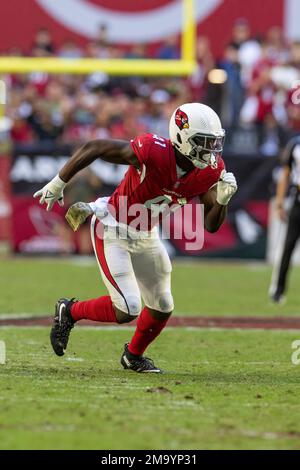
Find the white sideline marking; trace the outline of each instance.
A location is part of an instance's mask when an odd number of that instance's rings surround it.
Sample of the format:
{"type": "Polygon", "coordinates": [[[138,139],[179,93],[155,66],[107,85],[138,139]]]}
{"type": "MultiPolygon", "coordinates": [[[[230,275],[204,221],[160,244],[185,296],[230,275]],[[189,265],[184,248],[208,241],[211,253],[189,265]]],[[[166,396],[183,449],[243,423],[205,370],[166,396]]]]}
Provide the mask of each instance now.
{"type": "Polygon", "coordinates": [[[184,258],[178,258],[172,263],[174,267],[178,266],[181,267],[181,266],[189,268],[196,268],[194,267],[206,268],[207,265],[215,267],[221,267],[225,266],[230,267],[240,267],[248,269],[248,268],[262,270],[260,269],[271,270],[270,265],[264,261],[247,261],[240,259],[234,260],[222,259],[212,259],[208,260],[200,259],[196,257],[194,258],[188,259],[184,258]]]}
{"type": "Polygon", "coordinates": [[[66,359],[67,361],[78,362],[84,362],[84,359],[82,358],[71,357],[67,357],[66,359]]]}
{"type": "MultiPolygon", "coordinates": [[[[165,332],[166,333],[179,330],[187,332],[222,332],[220,333],[229,332],[245,333],[246,334],[251,333],[255,334],[269,332],[267,333],[277,334],[288,333],[294,335],[297,330],[299,333],[299,328],[277,329],[268,328],[264,329],[258,328],[233,328],[211,327],[191,327],[175,326],[177,327],[169,326],[171,327],[166,327],[165,332]]],[[[114,331],[125,332],[123,331],[131,332],[135,331],[135,327],[117,326],[80,326],[76,331],[84,330],[85,331],[114,331]]],[[[39,325],[31,326],[26,326],[6,325],[4,326],[0,326],[0,331],[13,329],[34,330],[49,328],[49,326],[43,326],[39,325]]]]}
{"type": "Polygon", "coordinates": [[[0,320],[9,320],[28,319],[32,319],[30,318],[39,319],[51,316],[50,315],[48,311],[48,313],[42,313],[38,314],[28,313],[22,313],[24,312],[15,314],[7,313],[1,313],[0,316],[0,320]]]}
{"type": "MultiPolygon", "coordinates": [[[[167,410],[171,411],[175,413],[185,413],[187,409],[196,408],[202,411],[204,410],[203,406],[196,403],[192,400],[188,401],[188,400],[181,401],[180,400],[172,402],[165,402],[164,404],[152,403],[154,404],[149,403],[147,408],[143,408],[143,414],[146,414],[152,416],[154,410],[167,410]]],[[[82,405],[82,399],[72,398],[50,397],[40,396],[38,400],[42,403],[52,403],[56,404],[58,403],[65,404],[82,405]]],[[[107,392],[102,393],[98,391],[96,395],[92,398],[99,400],[98,402],[90,403],[85,403],[85,407],[88,409],[101,410],[103,407],[101,399],[107,397],[107,392]]],[[[15,395],[10,394],[9,397],[0,397],[0,400],[5,400],[11,403],[17,402],[18,404],[20,400],[20,396],[15,394],[15,395]]],[[[22,401],[29,403],[37,402],[35,398],[26,397],[22,396],[22,401]]],[[[145,386],[139,388],[145,391],[145,386]]],[[[123,383],[122,391],[124,391],[124,385],[123,383]]],[[[126,389],[130,389],[130,387],[126,387],[126,389]]]]}
{"type": "Polygon", "coordinates": [[[6,361],[6,345],[4,341],[0,341],[0,365],[5,365],[6,361]]]}
{"type": "MultiPolygon", "coordinates": [[[[4,313],[0,313],[0,320],[6,320],[31,319],[36,320],[52,317],[52,312],[43,313],[43,312],[37,314],[35,313],[22,312],[20,313],[4,313]]],[[[193,317],[197,318],[202,317],[213,318],[219,315],[212,315],[205,312],[200,312],[202,313],[191,311],[193,312],[182,312],[175,310],[171,318],[182,317],[193,317]]],[[[251,316],[251,318],[259,320],[261,317],[268,318],[272,319],[272,318],[276,319],[275,315],[273,316],[267,313],[262,313],[254,315],[245,315],[247,316],[251,316]]],[[[229,318],[243,318],[243,316],[234,314],[229,312],[225,312],[219,317],[225,320],[229,318]]],[[[296,314],[290,314],[289,317],[297,319],[300,315],[300,311],[296,314]]]]}

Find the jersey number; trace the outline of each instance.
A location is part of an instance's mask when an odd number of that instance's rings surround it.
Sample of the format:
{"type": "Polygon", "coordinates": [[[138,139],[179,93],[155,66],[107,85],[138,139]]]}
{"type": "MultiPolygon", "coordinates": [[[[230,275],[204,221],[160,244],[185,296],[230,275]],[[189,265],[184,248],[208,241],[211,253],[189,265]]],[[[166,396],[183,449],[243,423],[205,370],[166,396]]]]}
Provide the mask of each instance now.
{"type": "Polygon", "coordinates": [[[153,134],[153,136],[154,140],[155,138],[154,143],[164,148],[166,148],[166,146],[165,139],[160,137],[155,134],[153,134]]]}

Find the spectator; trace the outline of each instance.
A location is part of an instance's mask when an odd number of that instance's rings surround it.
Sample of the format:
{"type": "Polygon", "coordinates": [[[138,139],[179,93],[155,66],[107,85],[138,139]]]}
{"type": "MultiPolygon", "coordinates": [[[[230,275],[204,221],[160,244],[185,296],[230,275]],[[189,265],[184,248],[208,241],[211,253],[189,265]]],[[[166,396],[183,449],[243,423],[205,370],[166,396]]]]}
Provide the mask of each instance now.
{"type": "Polygon", "coordinates": [[[172,59],[179,59],[180,57],[180,49],[179,51],[177,36],[173,35],[167,38],[159,49],[157,54],[157,58],[162,59],[167,59],[165,60],[172,59]]]}
{"type": "Polygon", "coordinates": [[[143,44],[138,44],[134,46],[133,46],[131,50],[125,54],[125,58],[134,59],[143,59],[147,57],[147,55],[146,46],[143,44]]]}
{"type": "Polygon", "coordinates": [[[265,43],[266,43],[266,54],[269,59],[274,63],[281,64],[286,64],[288,61],[290,56],[288,47],[284,37],[284,34],[282,28],[278,26],[274,26],[267,31],[265,43]]]}
{"type": "Polygon", "coordinates": [[[109,47],[107,44],[103,44],[96,41],[92,41],[87,45],[86,49],[86,53],[87,57],[94,58],[103,58],[101,59],[109,58],[110,54],[109,51],[109,47]]]}
{"type": "Polygon", "coordinates": [[[32,49],[32,53],[34,53],[34,55],[45,56],[54,54],[55,51],[53,41],[50,33],[48,29],[46,28],[40,28],[36,33],[33,44],[32,49]]]}
{"type": "Polygon", "coordinates": [[[251,39],[251,32],[249,22],[244,18],[240,18],[235,21],[232,32],[231,44],[234,46],[238,49],[245,43],[251,39]]]}
{"type": "Polygon", "coordinates": [[[283,147],[286,142],[286,135],[284,131],[277,121],[274,115],[270,113],[265,116],[263,125],[259,137],[260,151],[263,156],[270,157],[277,157],[283,147]]]}
{"type": "Polygon", "coordinates": [[[98,28],[95,40],[99,47],[105,47],[109,45],[108,31],[108,27],[107,24],[103,23],[101,23],[98,28]]]}
{"type": "Polygon", "coordinates": [[[300,72],[300,41],[296,41],[292,43],[290,53],[290,64],[300,72]]]}
{"type": "Polygon", "coordinates": [[[190,80],[190,84],[192,93],[192,101],[204,101],[207,88],[207,78],[209,71],[213,69],[215,65],[215,61],[212,54],[211,49],[210,43],[208,38],[204,36],[200,36],[197,41],[197,68],[190,80]]]}
{"type": "Polygon", "coordinates": [[[225,114],[228,117],[225,120],[229,126],[235,126],[238,124],[240,112],[244,98],[244,88],[242,84],[241,73],[241,66],[239,59],[238,48],[235,43],[230,43],[227,47],[225,51],[224,57],[219,66],[226,71],[227,75],[227,81],[225,85],[226,89],[227,97],[227,108],[225,114]]]}
{"type": "Polygon", "coordinates": [[[73,59],[80,58],[83,56],[83,51],[71,40],[67,40],[69,41],[64,42],[60,48],[58,52],[58,56],[62,58],[69,58],[73,59]]]}
{"type": "Polygon", "coordinates": [[[236,48],[238,52],[238,60],[241,66],[241,75],[242,81],[244,86],[247,86],[249,81],[250,81],[255,63],[260,59],[261,54],[261,50],[260,46],[259,41],[251,36],[251,31],[250,26],[248,20],[243,18],[238,18],[233,26],[232,37],[230,43],[231,46],[236,48]]]}
{"type": "MultiPolygon", "coordinates": [[[[294,91],[290,91],[293,80],[300,79],[300,42],[296,41],[289,45],[285,38],[281,27],[275,26],[269,29],[261,40],[253,38],[248,20],[238,19],[233,26],[231,41],[226,47],[219,63],[220,67],[227,72],[227,79],[221,93],[217,93],[212,97],[212,88],[209,84],[208,75],[216,66],[217,58],[213,55],[209,39],[201,35],[197,41],[197,70],[189,79],[174,77],[163,78],[134,76],[128,77],[112,77],[99,71],[88,76],[66,74],[58,76],[37,72],[26,75],[8,75],[7,80],[10,89],[7,115],[13,122],[11,134],[14,141],[27,143],[35,140],[80,143],[90,139],[112,137],[126,139],[146,130],[168,136],[168,118],[174,108],[183,102],[196,101],[206,102],[213,98],[216,109],[225,110],[224,116],[227,127],[235,127],[244,122],[258,128],[261,154],[268,156],[277,151],[285,138],[285,134],[291,134],[300,130],[300,111],[299,100],[294,101],[294,91]]],[[[80,57],[144,59],[151,55],[161,59],[178,59],[180,55],[177,36],[169,36],[155,52],[155,46],[148,49],[144,44],[138,44],[130,48],[111,44],[107,24],[100,24],[93,40],[83,48],[71,40],[65,40],[57,51],[53,43],[51,32],[44,28],[37,30],[32,47],[32,56],[39,57],[54,55],[71,59],[80,57]]],[[[10,55],[21,55],[22,50],[11,48],[10,55]]]]}
{"type": "Polygon", "coordinates": [[[11,138],[12,138],[14,142],[21,143],[25,143],[23,144],[30,143],[33,139],[33,133],[31,127],[27,121],[23,118],[22,117],[18,111],[16,111],[14,115],[13,124],[13,126],[11,130],[11,138]]]}
{"type": "Polygon", "coordinates": [[[257,103],[257,107],[256,114],[254,117],[254,121],[260,126],[263,122],[266,116],[273,113],[273,107],[276,89],[275,85],[272,80],[271,71],[271,64],[265,61],[260,61],[256,66],[253,75],[253,79],[251,85],[250,83],[249,91],[252,96],[255,96],[257,103]]]}
{"type": "Polygon", "coordinates": [[[52,141],[57,139],[61,136],[63,129],[62,123],[56,123],[51,108],[45,100],[39,99],[34,105],[31,113],[27,116],[27,121],[30,126],[32,130],[40,141],[52,141]]]}

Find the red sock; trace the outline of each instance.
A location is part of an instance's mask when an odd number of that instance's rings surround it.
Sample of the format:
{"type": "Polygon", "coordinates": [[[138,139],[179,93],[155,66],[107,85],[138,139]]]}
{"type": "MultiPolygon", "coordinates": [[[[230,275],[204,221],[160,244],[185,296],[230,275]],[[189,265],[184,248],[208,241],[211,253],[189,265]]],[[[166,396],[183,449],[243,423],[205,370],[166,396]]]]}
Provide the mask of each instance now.
{"type": "Polygon", "coordinates": [[[147,347],[160,333],[167,323],[168,319],[160,320],[153,317],[150,313],[147,307],[144,307],[137,321],[137,325],[136,330],[132,339],[128,347],[129,351],[130,352],[135,355],[142,355],[147,347]]]}
{"type": "Polygon", "coordinates": [[[74,303],[71,308],[71,314],[74,320],[76,321],[84,319],[87,319],[100,322],[117,322],[115,311],[110,296],[103,296],[98,298],[74,303]]]}

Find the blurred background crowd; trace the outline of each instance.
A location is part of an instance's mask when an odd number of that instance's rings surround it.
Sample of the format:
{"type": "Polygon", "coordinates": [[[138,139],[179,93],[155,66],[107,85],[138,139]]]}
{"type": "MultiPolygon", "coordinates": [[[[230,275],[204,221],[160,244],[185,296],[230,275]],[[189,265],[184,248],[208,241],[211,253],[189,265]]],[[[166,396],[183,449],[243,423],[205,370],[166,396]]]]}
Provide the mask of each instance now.
{"type": "MultiPolygon", "coordinates": [[[[96,138],[113,138],[128,139],[145,131],[167,136],[169,116],[177,105],[190,101],[200,101],[213,107],[221,116],[225,128],[230,131],[242,130],[255,137],[254,152],[266,156],[275,156],[289,137],[300,130],[300,109],[297,99],[297,91],[290,86],[300,80],[300,41],[288,42],[281,28],[276,26],[269,29],[264,36],[254,37],[247,20],[240,18],[234,24],[231,38],[221,57],[215,57],[211,51],[209,37],[199,36],[197,43],[197,69],[191,78],[110,77],[101,72],[88,75],[49,75],[37,72],[27,75],[11,75],[7,77],[10,93],[6,114],[12,121],[11,135],[14,142],[27,143],[37,141],[54,141],[62,143],[77,143],[96,138]]],[[[70,40],[57,47],[49,30],[44,28],[38,30],[32,40],[31,50],[25,51],[17,47],[5,52],[11,55],[51,56],[69,58],[87,57],[100,58],[128,58],[133,59],[148,58],[175,59],[180,57],[180,49],[176,37],[169,37],[155,51],[142,44],[125,49],[112,44],[109,40],[109,29],[104,25],[100,25],[97,37],[83,48],[70,40]]],[[[238,133],[234,135],[236,145],[242,139],[238,133]]]]}
{"type": "MultiPolygon", "coordinates": [[[[9,139],[13,145],[9,151],[3,149],[0,163],[0,239],[6,239],[14,251],[24,253],[91,252],[88,224],[75,237],[65,225],[63,209],[57,208],[49,214],[42,210],[32,198],[32,194],[52,178],[77,146],[91,139],[111,138],[128,140],[141,133],[148,132],[168,137],[169,118],[176,107],[183,103],[192,101],[201,102],[213,107],[220,116],[227,133],[224,156],[227,167],[237,175],[240,189],[230,207],[229,216],[218,236],[206,234],[205,245],[198,256],[264,259],[267,255],[267,237],[276,232],[271,228],[269,205],[279,173],[278,160],[288,140],[300,131],[300,41],[287,39],[282,26],[272,26],[271,19],[264,33],[257,35],[252,27],[253,20],[235,17],[218,52],[213,34],[203,35],[202,29],[198,32],[196,52],[198,66],[191,77],[173,77],[109,76],[101,71],[87,75],[34,73],[4,75],[8,90],[5,114],[9,123],[9,139]]],[[[152,43],[121,46],[110,39],[110,28],[105,24],[100,24],[96,35],[82,43],[74,34],[70,40],[57,40],[57,30],[48,27],[33,28],[31,45],[13,47],[0,51],[4,56],[62,57],[70,60],[83,57],[106,59],[141,59],[145,58],[178,59],[181,55],[179,35],[169,36],[156,45],[152,43]]],[[[98,160],[90,167],[79,173],[72,181],[66,194],[66,207],[78,200],[88,201],[111,194],[126,171],[125,167],[109,164],[98,160]]],[[[168,250],[173,254],[186,255],[184,249],[173,241],[168,250]]]]}

